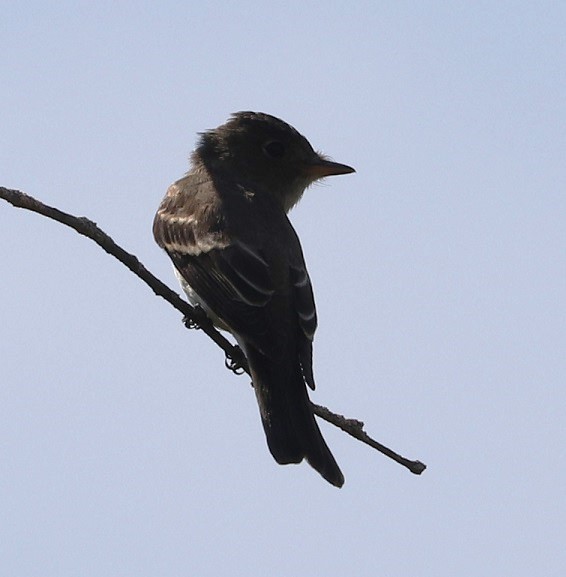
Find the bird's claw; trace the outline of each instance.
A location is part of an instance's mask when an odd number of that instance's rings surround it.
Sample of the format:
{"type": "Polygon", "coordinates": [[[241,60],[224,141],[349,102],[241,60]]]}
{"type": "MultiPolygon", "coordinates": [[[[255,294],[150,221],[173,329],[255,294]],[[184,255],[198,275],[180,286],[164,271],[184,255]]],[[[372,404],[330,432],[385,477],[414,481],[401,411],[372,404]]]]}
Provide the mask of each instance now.
{"type": "Polygon", "coordinates": [[[195,321],[191,318],[187,316],[184,316],[182,321],[186,328],[189,329],[200,329],[200,325],[195,321]]]}
{"type": "MultiPolygon", "coordinates": [[[[245,369],[240,362],[231,356],[230,354],[226,353],[225,362],[225,366],[235,374],[240,375],[244,373],[245,369]]],[[[240,351],[239,347],[235,347],[239,351],[240,351]]]]}

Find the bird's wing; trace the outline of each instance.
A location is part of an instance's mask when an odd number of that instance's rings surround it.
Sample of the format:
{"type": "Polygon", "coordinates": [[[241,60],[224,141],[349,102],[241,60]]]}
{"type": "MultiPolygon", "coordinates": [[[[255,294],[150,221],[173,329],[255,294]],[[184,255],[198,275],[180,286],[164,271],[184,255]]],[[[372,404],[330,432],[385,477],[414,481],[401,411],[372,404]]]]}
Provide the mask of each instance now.
{"type": "Polygon", "coordinates": [[[299,324],[305,336],[308,340],[312,341],[317,327],[317,319],[315,303],[311,282],[304,261],[297,266],[291,266],[290,269],[291,275],[290,275],[293,291],[294,307],[299,318],[299,324]]]}
{"type": "Polygon", "coordinates": [[[179,200],[179,194],[183,192],[179,185],[172,185],[168,193],[169,201],[164,201],[154,220],[154,235],[159,245],[166,250],[184,280],[214,314],[234,332],[270,358],[279,359],[287,353],[283,344],[288,338],[287,333],[292,330],[298,337],[299,354],[305,380],[313,389],[312,362],[312,341],[317,322],[313,292],[298,239],[286,217],[280,233],[287,234],[291,249],[273,254],[273,244],[269,247],[261,246],[253,236],[243,235],[245,239],[235,238],[227,232],[225,224],[215,210],[192,195],[179,200]]]}
{"type": "Polygon", "coordinates": [[[293,304],[294,310],[296,311],[301,332],[299,336],[298,343],[299,352],[302,370],[305,380],[311,389],[315,390],[315,385],[312,364],[312,344],[317,325],[317,319],[316,310],[312,286],[302,255],[300,261],[296,266],[290,266],[291,275],[293,304]]]}
{"type": "Polygon", "coordinates": [[[273,338],[269,333],[270,327],[266,317],[267,307],[274,291],[268,268],[260,255],[250,252],[249,248],[239,243],[197,254],[184,254],[179,251],[168,253],[176,268],[191,288],[217,317],[236,334],[244,336],[262,350],[266,347],[273,338]]]}

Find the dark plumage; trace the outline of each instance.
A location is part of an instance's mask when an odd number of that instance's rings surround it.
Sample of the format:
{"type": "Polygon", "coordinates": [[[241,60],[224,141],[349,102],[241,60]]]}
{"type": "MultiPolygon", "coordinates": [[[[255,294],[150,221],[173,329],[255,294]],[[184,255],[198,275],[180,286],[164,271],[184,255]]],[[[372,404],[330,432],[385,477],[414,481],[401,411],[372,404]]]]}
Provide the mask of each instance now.
{"type": "Polygon", "coordinates": [[[269,448],[278,464],[297,463],[304,458],[330,483],[340,487],[345,480],[321,434],[312,412],[306,386],[314,389],[312,362],[312,342],[317,323],[313,292],[298,238],[286,215],[313,181],[324,176],[353,172],[353,168],[328,161],[316,153],[305,138],[283,121],[262,113],[242,112],[234,115],[226,124],[202,134],[199,144],[192,156],[192,167],[189,173],[170,187],[156,214],[153,229],[156,242],[169,253],[190,301],[202,305],[217,325],[232,332],[247,357],[269,448]]]}

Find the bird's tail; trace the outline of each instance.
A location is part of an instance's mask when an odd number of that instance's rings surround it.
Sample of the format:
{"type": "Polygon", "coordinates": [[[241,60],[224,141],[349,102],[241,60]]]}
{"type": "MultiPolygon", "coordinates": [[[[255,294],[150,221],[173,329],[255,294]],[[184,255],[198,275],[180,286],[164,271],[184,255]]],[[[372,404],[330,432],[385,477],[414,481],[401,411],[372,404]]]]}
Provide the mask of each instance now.
{"type": "Polygon", "coordinates": [[[252,374],[253,383],[270,452],[279,464],[299,463],[305,458],[313,468],[319,472],[321,476],[334,486],[341,487],[344,482],[344,477],[330,450],[327,445],[315,420],[305,383],[299,363],[289,371],[288,363],[275,363],[258,351],[247,349],[247,354],[252,374]]]}

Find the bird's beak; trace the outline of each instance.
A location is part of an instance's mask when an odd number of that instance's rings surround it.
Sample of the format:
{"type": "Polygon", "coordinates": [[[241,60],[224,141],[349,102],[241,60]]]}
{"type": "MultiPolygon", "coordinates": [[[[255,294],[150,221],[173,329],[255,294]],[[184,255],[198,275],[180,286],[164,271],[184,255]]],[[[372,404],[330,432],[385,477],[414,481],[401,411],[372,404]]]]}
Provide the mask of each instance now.
{"type": "Polygon", "coordinates": [[[317,179],[333,175],[338,175],[347,174],[355,172],[355,169],[347,165],[342,164],[327,160],[319,156],[311,163],[309,163],[305,168],[306,174],[316,180],[317,179]]]}

